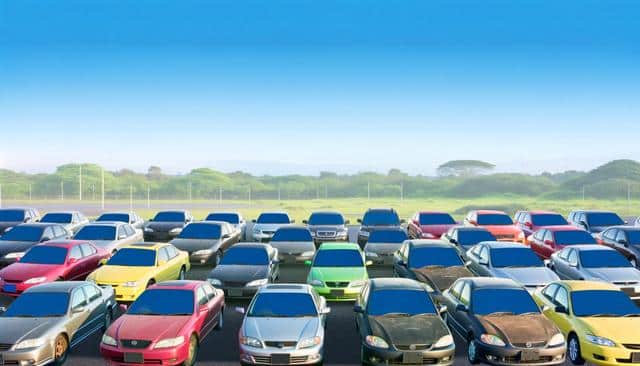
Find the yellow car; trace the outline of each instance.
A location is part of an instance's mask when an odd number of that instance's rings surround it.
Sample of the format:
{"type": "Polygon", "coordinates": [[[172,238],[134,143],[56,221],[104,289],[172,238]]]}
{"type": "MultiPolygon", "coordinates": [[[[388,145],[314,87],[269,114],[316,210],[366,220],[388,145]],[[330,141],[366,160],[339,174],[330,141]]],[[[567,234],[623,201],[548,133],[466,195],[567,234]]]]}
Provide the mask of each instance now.
{"type": "Polygon", "coordinates": [[[127,303],[133,302],[150,285],[159,282],[178,279],[184,279],[186,273],[190,268],[188,253],[176,249],[173,245],[164,243],[138,243],[121,248],[102,266],[89,275],[86,279],[100,285],[110,285],[114,288],[116,295],[116,301],[127,303]]]}
{"type": "Polygon", "coordinates": [[[582,281],[558,281],[550,284],[534,293],[534,299],[541,307],[545,315],[557,325],[567,339],[567,355],[573,364],[580,365],[586,361],[599,365],[621,365],[640,364],[640,309],[629,297],[616,286],[602,282],[582,281]]]}

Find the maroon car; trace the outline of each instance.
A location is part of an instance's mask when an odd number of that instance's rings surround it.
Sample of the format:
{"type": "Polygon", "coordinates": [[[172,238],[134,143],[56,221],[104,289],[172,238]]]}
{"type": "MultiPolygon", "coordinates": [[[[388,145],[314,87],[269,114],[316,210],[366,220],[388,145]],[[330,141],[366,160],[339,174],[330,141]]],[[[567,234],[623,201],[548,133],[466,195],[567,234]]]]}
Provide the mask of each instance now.
{"type": "Polygon", "coordinates": [[[567,246],[573,245],[592,244],[598,244],[591,234],[584,230],[571,226],[561,225],[563,226],[552,226],[535,232],[528,238],[527,243],[538,256],[544,259],[548,259],[551,255],[567,246]]]}
{"type": "Polygon", "coordinates": [[[561,214],[555,212],[538,210],[536,211],[519,211],[514,215],[514,224],[523,231],[526,237],[528,237],[535,232],[541,229],[552,226],[561,226],[570,225],[567,221],[561,214]]]}
{"type": "Polygon", "coordinates": [[[409,237],[413,239],[438,239],[452,227],[458,224],[450,214],[444,212],[428,211],[423,211],[415,214],[408,224],[407,229],[409,237]]]}

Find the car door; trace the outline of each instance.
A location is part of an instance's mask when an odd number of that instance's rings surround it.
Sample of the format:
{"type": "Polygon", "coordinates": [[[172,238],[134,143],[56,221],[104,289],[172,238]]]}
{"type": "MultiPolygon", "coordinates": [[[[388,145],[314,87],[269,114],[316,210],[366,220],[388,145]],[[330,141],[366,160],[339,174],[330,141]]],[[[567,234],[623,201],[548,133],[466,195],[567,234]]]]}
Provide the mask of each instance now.
{"type": "Polygon", "coordinates": [[[543,240],[545,235],[547,231],[545,228],[534,233],[530,238],[529,242],[530,246],[535,253],[540,257],[542,258],[546,258],[544,255],[544,251],[542,247],[543,240]]]}
{"type": "Polygon", "coordinates": [[[633,258],[633,254],[630,250],[628,239],[626,234],[625,231],[617,229],[617,234],[615,238],[615,242],[614,247],[617,250],[624,256],[628,259],[633,258]]]}
{"type": "Polygon", "coordinates": [[[275,282],[279,275],[279,262],[277,256],[277,252],[274,248],[268,252],[269,258],[269,263],[270,269],[269,267],[270,282],[275,282]]]}
{"type": "Polygon", "coordinates": [[[567,279],[572,280],[582,280],[583,276],[581,272],[581,267],[579,261],[579,252],[574,249],[570,249],[569,254],[567,258],[567,265],[566,269],[567,279]]]}
{"type": "Polygon", "coordinates": [[[557,248],[555,242],[554,233],[550,230],[546,230],[543,238],[541,248],[541,252],[544,258],[546,259],[550,257],[553,253],[557,251],[557,248]]]}
{"type": "Polygon", "coordinates": [[[467,333],[465,327],[463,326],[464,322],[460,320],[461,315],[459,309],[456,307],[461,304],[459,298],[463,288],[467,284],[462,280],[458,280],[452,285],[450,289],[445,291],[441,299],[441,300],[447,307],[447,312],[448,316],[446,318],[448,324],[450,328],[465,338],[467,333]]]}
{"type": "Polygon", "coordinates": [[[81,279],[84,272],[82,263],[83,255],[80,245],[73,245],[69,250],[67,258],[68,271],[67,272],[67,280],[77,280],[81,279]]]}
{"type": "Polygon", "coordinates": [[[90,273],[94,270],[99,266],[100,258],[96,249],[91,245],[87,243],[82,243],[84,244],[79,245],[83,255],[82,262],[82,273],[81,278],[84,279],[90,273]]]}
{"type": "Polygon", "coordinates": [[[73,325],[68,328],[72,329],[75,328],[76,330],[71,336],[71,344],[73,345],[78,343],[87,337],[90,333],[91,313],[87,307],[88,303],[86,295],[82,288],[83,287],[77,287],[72,292],[70,298],[70,324],[73,325]]]}
{"type": "Polygon", "coordinates": [[[395,255],[396,259],[394,265],[394,270],[398,277],[408,278],[412,278],[409,272],[409,260],[410,260],[408,252],[410,247],[408,243],[403,243],[400,248],[395,255]]]}
{"type": "Polygon", "coordinates": [[[479,254],[477,260],[476,273],[480,276],[491,277],[492,275],[490,268],[490,255],[489,248],[484,245],[480,246],[479,254]]]}
{"type": "Polygon", "coordinates": [[[615,243],[616,245],[616,238],[618,231],[619,230],[615,228],[611,228],[603,231],[600,235],[600,243],[607,246],[617,249],[615,243]]]}
{"type": "Polygon", "coordinates": [[[553,300],[554,307],[550,311],[551,316],[554,322],[562,332],[563,334],[567,335],[571,329],[571,322],[569,312],[570,312],[569,295],[568,290],[563,286],[558,286],[558,289],[555,293],[553,300]],[[558,306],[563,307],[567,313],[559,312],[556,311],[558,306]]]}
{"type": "Polygon", "coordinates": [[[568,256],[571,249],[569,248],[565,248],[556,255],[553,260],[553,267],[555,271],[561,279],[568,279],[568,256]]]}
{"type": "Polygon", "coordinates": [[[102,301],[102,293],[94,284],[88,284],[82,287],[85,293],[87,300],[87,311],[89,314],[87,329],[87,336],[98,330],[103,326],[107,308],[106,304],[102,301]]]}
{"type": "Polygon", "coordinates": [[[223,315],[224,297],[224,291],[216,289],[208,283],[205,282],[202,287],[206,294],[208,302],[207,305],[212,316],[213,321],[212,324],[212,330],[220,322],[223,315]]]}
{"type": "Polygon", "coordinates": [[[200,326],[201,335],[203,336],[207,334],[212,330],[215,325],[216,316],[215,312],[211,309],[207,295],[203,288],[203,286],[199,286],[196,290],[195,294],[196,298],[196,302],[198,305],[197,314],[198,320],[197,322],[200,326]]]}
{"type": "Polygon", "coordinates": [[[358,307],[362,310],[354,312],[356,327],[360,335],[361,343],[369,334],[369,328],[368,324],[366,320],[366,313],[368,298],[370,291],[370,286],[368,282],[362,289],[355,302],[354,308],[358,308],[358,307]]]}

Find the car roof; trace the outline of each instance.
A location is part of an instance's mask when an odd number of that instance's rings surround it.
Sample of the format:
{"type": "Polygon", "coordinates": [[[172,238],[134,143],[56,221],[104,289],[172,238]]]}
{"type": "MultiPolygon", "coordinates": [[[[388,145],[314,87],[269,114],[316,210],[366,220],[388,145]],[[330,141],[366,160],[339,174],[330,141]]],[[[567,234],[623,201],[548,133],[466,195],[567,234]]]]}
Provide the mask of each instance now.
{"type": "Polygon", "coordinates": [[[578,245],[573,245],[569,246],[570,248],[575,249],[579,251],[617,251],[614,249],[605,245],[589,244],[582,244],[578,245]]]}
{"type": "Polygon", "coordinates": [[[56,223],[47,223],[39,222],[36,222],[32,223],[23,223],[15,226],[18,227],[43,227],[58,226],[62,226],[62,224],[56,223]]]}
{"type": "Polygon", "coordinates": [[[380,232],[401,232],[399,231],[405,232],[405,230],[401,227],[397,227],[386,227],[378,229],[377,229],[371,233],[380,232]]]}
{"type": "Polygon", "coordinates": [[[92,222],[83,226],[83,227],[92,226],[120,226],[126,224],[126,223],[118,221],[101,221],[97,222],[95,221],[93,222],[92,222]]]}
{"type": "Polygon", "coordinates": [[[6,207],[4,208],[0,208],[0,211],[15,211],[13,210],[22,211],[35,210],[34,208],[22,207],[6,207]]]}
{"type": "Polygon", "coordinates": [[[529,248],[531,247],[521,244],[523,243],[509,242],[488,241],[485,241],[478,243],[478,245],[483,244],[481,245],[485,245],[491,249],[496,248],[529,248]]]}
{"type": "Polygon", "coordinates": [[[264,286],[259,289],[259,292],[264,293],[310,293],[312,290],[311,286],[306,284],[282,283],[277,284],[269,284],[264,286]]]}
{"type": "Polygon", "coordinates": [[[145,242],[139,242],[141,243],[136,243],[124,246],[123,249],[126,248],[147,249],[152,250],[156,250],[164,246],[170,245],[167,243],[145,242]]]}
{"type": "Polygon", "coordinates": [[[298,231],[300,230],[309,231],[307,227],[299,225],[295,225],[291,226],[292,225],[288,226],[279,227],[277,230],[278,231],[298,231]]]}
{"type": "Polygon", "coordinates": [[[447,212],[443,211],[419,211],[418,214],[444,214],[451,215],[447,212]]]}
{"type": "Polygon", "coordinates": [[[328,250],[347,249],[352,249],[360,250],[360,246],[358,244],[352,243],[341,243],[325,242],[327,243],[322,243],[318,249],[319,250],[328,250]]]}
{"type": "Polygon", "coordinates": [[[405,289],[426,290],[425,284],[421,283],[417,281],[406,278],[377,278],[369,280],[371,290],[388,289],[405,289]]]}
{"type": "Polygon", "coordinates": [[[619,226],[614,226],[607,228],[610,229],[614,228],[619,229],[625,231],[640,231],[640,226],[635,226],[617,225],[619,226]]]}
{"type": "Polygon", "coordinates": [[[541,214],[558,214],[559,216],[559,213],[553,211],[545,210],[532,210],[528,211],[524,210],[526,211],[521,211],[519,212],[524,212],[528,213],[532,215],[541,214]]]}
{"type": "Polygon", "coordinates": [[[288,212],[284,211],[265,211],[261,212],[258,216],[264,214],[284,214],[288,215],[288,212]]]}
{"type": "Polygon", "coordinates": [[[430,247],[451,248],[455,248],[455,246],[449,243],[445,243],[445,242],[439,240],[429,239],[412,239],[407,241],[410,243],[408,244],[415,248],[424,247],[430,247]]]}
{"type": "Polygon", "coordinates": [[[481,231],[490,232],[485,227],[479,226],[469,226],[461,225],[457,225],[452,228],[459,231],[481,231]]]}
{"type": "Polygon", "coordinates": [[[272,247],[271,245],[267,243],[247,242],[240,242],[231,246],[229,249],[234,248],[240,247],[243,248],[261,248],[267,250],[268,250],[272,247]]]}
{"type": "Polygon", "coordinates": [[[106,211],[108,212],[103,212],[99,215],[101,216],[107,214],[124,214],[129,215],[134,214],[134,211],[106,211]]]}
{"type": "Polygon", "coordinates": [[[192,290],[196,288],[203,283],[202,281],[190,280],[173,280],[167,281],[157,283],[149,288],[162,289],[188,289],[192,290]]]}
{"type": "Polygon", "coordinates": [[[619,291],[619,288],[610,283],[598,281],[582,281],[575,280],[571,281],[560,281],[555,283],[563,284],[571,291],[594,290],[612,290],[619,291]]]}
{"type": "Polygon", "coordinates": [[[44,292],[57,292],[68,293],[81,286],[89,284],[89,282],[83,281],[55,281],[57,282],[52,282],[41,284],[37,286],[32,287],[25,291],[30,293],[37,292],[43,293],[44,292]]]}
{"type": "Polygon", "coordinates": [[[590,210],[581,209],[577,210],[574,210],[570,212],[577,213],[616,213],[615,211],[607,210],[598,210],[592,209],[590,210]]]}
{"type": "Polygon", "coordinates": [[[506,214],[504,211],[496,210],[475,210],[476,214],[506,214]]]}
{"type": "Polygon", "coordinates": [[[77,213],[80,211],[74,210],[66,210],[62,211],[48,211],[43,215],[52,214],[70,214],[77,213]]]}
{"type": "Polygon", "coordinates": [[[44,243],[39,244],[36,246],[52,246],[69,248],[69,247],[85,243],[91,243],[90,241],[82,240],[51,240],[53,241],[48,241],[44,243]]]}
{"type": "Polygon", "coordinates": [[[194,225],[216,226],[217,226],[229,224],[225,221],[207,220],[209,221],[197,221],[189,223],[187,226],[194,225]]]}
{"type": "Polygon", "coordinates": [[[490,277],[467,277],[466,280],[472,284],[473,289],[491,288],[494,289],[522,289],[523,287],[511,279],[490,277]]]}
{"type": "Polygon", "coordinates": [[[395,213],[395,209],[394,208],[386,207],[378,207],[376,208],[370,208],[365,212],[374,211],[394,211],[395,213]]]}
{"type": "Polygon", "coordinates": [[[209,212],[206,216],[208,216],[214,214],[222,214],[235,215],[240,216],[242,215],[238,212],[232,211],[211,211],[213,212],[209,212]]]}
{"type": "Polygon", "coordinates": [[[586,231],[584,230],[572,225],[557,225],[555,226],[549,226],[544,228],[544,229],[549,230],[553,232],[562,231],[586,231]]]}

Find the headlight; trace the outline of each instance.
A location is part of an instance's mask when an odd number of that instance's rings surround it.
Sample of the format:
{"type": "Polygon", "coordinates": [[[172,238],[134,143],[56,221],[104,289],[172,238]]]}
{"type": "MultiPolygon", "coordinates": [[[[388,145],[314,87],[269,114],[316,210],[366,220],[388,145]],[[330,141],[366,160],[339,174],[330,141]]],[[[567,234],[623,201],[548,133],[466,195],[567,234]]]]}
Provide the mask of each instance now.
{"type": "Polygon", "coordinates": [[[24,283],[27,284],[36,284],[41,283],[46,281],[48,279],[45,277],[34,277],[36,278],[31,278],[25,281],[24,283]]]}
{"type": "Polygon", "coordinates": [[[268,279],[264,278],[266,279],[261,279],[252,281],[246,284],[245,287],[257,287],[265,285],[268,283],[268,279]]]}
{"type": "Polygon", "coordinates": [[[156,343],[157,344],[153,347],[156,349],[161,348],[166,348],[175,347],[180,345],[184,343],[184,337],[182,336],[178,336],[180,337],[163,339],[156,343]]]}
{"type": "Polygon", "coordinates": [[[105,333],[102,338],[101,342],[104,344],[111,346],[117,346],[117,342],[114,338],[110,336],[105,333]]]}
{"type": "Polygon", "coordinates": [[[26,253],[22,252],[13,252],[5,255],[4,258],[8,259],[12,259],[21,258],[26,253]]]}
{"type": "Polygon", "coordinates": [[[154,230],[152,228],[146,227],[144,229],[145,232],[154,232],[154,230]]]}
{"type": "Polygon", "coordinates": [[[210,249],[206,249],[202,250],[199,250],[194,252],[193,255],[209,255],[213,253],[214,252],[210,249]]]}
{"type": "Polygon", "coordinates": [[[372,257],[377,258],[378,256],[378,254],[373,252],[367,252],[364,254],[368,257],[372,257]]]}
{"type": "Polygon", "coordinates": [[[361,287],[365,285],[366,281],[362,280],[358,280],[354,281],[351,281],[349,285],[349,287],[361,287]]]}
{"type": "Polygon", "coordinates": [[[370,233],[367,231],[361,231],[360,230],[359,235],[362,236],[368,237],[370,233]]]}
{"type": "Polygon", "coordinates": [[[313,280],[309,282],[309,285],[313,286],[320,287],[324,286],[323,282],[319,280],[313,280]]]}
{"type": "Polygon", "coordinates": [[[314,255],[316,253],[313,251],[306,251],[300,254],[302,255],[299,256],[305,257],[309,257],[314,255]]]}
{"type": "Polygon", "coordinates": [[[24,340],[18,343],[15,347],[16,350],[22,349],[35,348],[42,346],[45,342],[44,339],[40,338],[33,338],[35,339],[30,339],[24,340]]]}
{"type": "Polygon", "coordinates": [[[480,338],[481,342],[485,343],[486,344],[498,346],[505,346],[505,342],[499,337],[495,335],[486,334],[482,334],[480,338]]]}
{"type": "Polygon", "coordinates": [[[298,347],[299,349],[310,348],[321,344],[321,338],[317,336],[316,337],[304,339],[298,343],[298,347]]]}
{"type": "Polygon", "coordinates": [[[255,234],[259,234],[261,233],[261,229],[257,227],[254,227],[253,229],[253,233],[255,234]]]}
{"type": "Polygon", "coordinates": [[[387,342],[383,339],[379,337],[370,335],[365,338],[366,343],[370,346],[377,348],[387,349],[389,346],[387,342]]]}
{"type": "Polygon", "coordinates": [[[242,337],[241,336],[240,341],[241,344],[256,348],[263,348],[263,345],[261,341],[255,338],[251,337],[242,337]]]}
{"type": "Polygon", "coordinates": [[[134,281],[127,281],[122,284],[123,287],[129,287],[131,288],[136,287],[138,286],[138,282],[134,281]]]}
{"type": "Polygon", "coordinates": [[[548,345],[551,347],[556,347],[564,344],[565,340],[563,334],[559,333],[555,335],[549,340],[548,345]]]}
{"type": "Polygon", "coordinates": [[[447,347],[453,344],[454,342],[454,340],[452,336],[451,335],[447,335],[442,337],[435,343],[434,348],[442,348],[447,347]]]}
{"type": "Polygon", "coordinates": [[[616,343],[609,339],[592,335],[587,334],[586,337],[587,341],[594,344],[602,346],[610,347],[614,347],[616,343]]]}
{"type": "Polygon", "coordinates": [[[222,284],[222,282],[218,279],[213,278],[209,278],[208,280],[211,285],[216,286],[221,286],[222,284]]]}
{"type": "Polygon", "coordinates": [[[4,229],[4,231],[5,233],[11,230],[13,227],[8,227],[4,229]]]}
{"type": "Polygon", "coordinates": [[[182,230],[182,228],[178,227],[179,228],[174,228],[169,231],[170,234],[179,234],[182,230]]]}
{"type": "Polygon", "coordinates": [[[316,236],[316,233],[314,231],[310,231],[311,236],[314,237],[316,236]]]}

